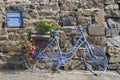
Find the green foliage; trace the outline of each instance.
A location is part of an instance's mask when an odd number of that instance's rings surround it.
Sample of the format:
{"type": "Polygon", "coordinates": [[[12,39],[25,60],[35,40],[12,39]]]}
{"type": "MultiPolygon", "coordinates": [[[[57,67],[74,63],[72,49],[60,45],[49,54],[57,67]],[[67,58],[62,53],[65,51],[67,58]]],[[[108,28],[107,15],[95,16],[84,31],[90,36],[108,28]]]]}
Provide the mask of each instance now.
{"type": "Polygon", "coordinates": [[[37,24],[36,31],[43,33],[45,32],[49,32],[51,30],[59,30],[60,28],[60,26],[56,25],[58,26],[54,26],[54,24],[52,23],[47,22],[43,21],[39,21],[37,24]]]}
{"type": "Polygon", "coordinates": [[[19,49],[25,49],[26,50],[26,54],[28,58],[32,59],[36,57],[36,51],[38,48],[39,47],[34,44],[34,41],[29,39],[29,35],[27,35],[23,37],[24,41],[24,43],[19,45],[19,49]]]}

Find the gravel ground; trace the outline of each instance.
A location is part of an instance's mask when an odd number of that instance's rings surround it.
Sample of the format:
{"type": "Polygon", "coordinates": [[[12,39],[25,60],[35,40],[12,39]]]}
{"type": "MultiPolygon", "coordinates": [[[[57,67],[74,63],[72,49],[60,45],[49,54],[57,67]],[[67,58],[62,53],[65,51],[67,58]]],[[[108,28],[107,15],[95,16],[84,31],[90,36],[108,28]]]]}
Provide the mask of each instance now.
{"type": "Polygon", "coordinates": [[[49,73],[40,74],[36,73],[33,73],[26,70],[27,71],[18,70],[20,71],[9,70],[5,70],[7,71],[0,71],[0,80],[116,80],[120,80],[119,77],[120,79],[120,75],[116,72],[110,71],[108,71],[102,75],[96,76],[92,74],[88,71],[81,71],[77,70],[71,71],[62,71],[59,73],[53,73],[55,74],[49,73]]]}

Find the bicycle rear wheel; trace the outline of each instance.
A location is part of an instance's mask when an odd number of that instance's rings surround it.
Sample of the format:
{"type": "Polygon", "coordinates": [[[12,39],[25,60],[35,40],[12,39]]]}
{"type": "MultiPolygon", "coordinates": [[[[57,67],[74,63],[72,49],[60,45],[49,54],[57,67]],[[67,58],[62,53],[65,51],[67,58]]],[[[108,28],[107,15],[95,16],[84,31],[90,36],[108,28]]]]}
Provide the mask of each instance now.
{"type": "Polygon", "coordinates": [[[51,60],[47,60],[46,58],[46,60],[37,58],[31,59],[30,58],[30,57],[26,55],[25,59],[24,60],[25,65],[30,71],[39,73],[43,73],[50,72],[52,67],[53,62],[51,60]]]}
{"type": "Polygon", "coordinates": [[[88,47],[87,46],[84,50],[83,56],[83,60],[87,69],[94,74],[97,75],[104,73],[107,69],[108,65],[108,60],[106,55],[104,51],[101,47],[94,45],[90,45],[91,49],[88,47]]]}
{"type": "Polygon", "coordinates": [[[53,62],[51,58],[50,60],[50,53],[53,53],[51,52],[50,51],[52,47],[50,46],[46,48],[45,47],[49,44],[47,44],[44,42],[41,43],[42,47],[41,45],[40,49],[37,50],[35,54],[35,58],[34,56],[33,59],[29,53],[28,54],[26,53],[24,57],[24,61],[25,65],[30,71],[39,73],[43,73],[50,72],[51,71],[53,66],[53,62]],[[49,56],[48,54],[49,52],[49,56]]]}

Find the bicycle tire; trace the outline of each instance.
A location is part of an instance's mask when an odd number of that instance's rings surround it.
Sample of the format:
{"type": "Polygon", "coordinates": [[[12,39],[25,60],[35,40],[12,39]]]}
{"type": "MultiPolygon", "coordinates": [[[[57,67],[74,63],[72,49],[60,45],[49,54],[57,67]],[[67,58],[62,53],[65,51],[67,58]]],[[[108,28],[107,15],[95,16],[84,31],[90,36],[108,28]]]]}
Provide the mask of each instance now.
{"type": "Polygon", "coordinates": [[[46,61],[42,59],[41,60],[37,58],[31,60],[27,57],[25,57],[24,61],[25,65],[29,71],[37,73],[46,73],[50,71],[51,71],[52,66],[53,62],[49,60],[46,60],[46,61]]]}
{"type": "Polygon", "coordinates": [[[100,47],[95,45],[92,45],[91,43],[90,48],[91,46],[91,51],[89,47],[86,47],[84,50],[84,52],[82,56],[83,58],[84,63],[87,69],[91,72],[96,75],[99,75],[103,73],[107,70],[108,64],[108,60],[104,50],[100,47]],[[92,50],[93,54],[88,53],[91,52],[92,50]]]}

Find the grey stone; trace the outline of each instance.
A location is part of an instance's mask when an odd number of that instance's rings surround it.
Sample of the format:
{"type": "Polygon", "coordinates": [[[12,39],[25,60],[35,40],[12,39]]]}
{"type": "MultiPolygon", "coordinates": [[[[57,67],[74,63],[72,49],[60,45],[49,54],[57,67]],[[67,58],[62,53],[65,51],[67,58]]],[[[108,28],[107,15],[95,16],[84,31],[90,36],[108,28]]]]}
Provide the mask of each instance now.
{"type": "Polygon", "coordinates": [[[51,1],[49,0],[40,0],[37,2],[44,3],[49,3],[51,1]]]}
{"type": "Polygon", "coordinates": [[[118,70],[120,65],[119,63],[112,63],[114,64],[109,64],[108,67],[109,70],[118,70]]]}
{"type": "Polygon", "coordinates": [[[113,0],[105,0],[105,4],[112,4],[116,2],[113,0]]]}
{"type": "Polygon", "coordinates": [[[107,37],[111,37],[120,36],[120,29],[118,28],[106,28],[105,31],[105,36],[107,37]]]}
{"type": "Polygon", "coordinates": [[[93,14],[91,10],[89,9],[83,9],[82,14],[82,15],[87,16],[91,16],[93,14]]]}
{"type": "Polygon", "coordinates": [[[54,15],[52,11],[50,10],[44,10],[46,11],[41,11],[37,14],[39,14],[39,16],[45,16],[43,17],[49,16],[53,16],[54,15]]]}
{"type": "Polygon", "coordinates": [[[34,30],[29,28],[25,28],[18,31],[19,34],[24,33],[28,33],[33,31],[34,30]]]}
{"type": "Polygon", "coordinates": [[[40,9],[43,10],[50,10],[51,8],[51,4],[49,3],[41,3],[40,5],[40,9]]]}
{"type": "Polygon", "coordinates": [[[118,18],[119,19],[113,18],[108,18],[110,19],[106,19],[107,26],[106,27],[114,29],[115,28],[120,28],[120,19],[118,18]]]}
{"type": "Polygon", "coordinates": [[[27,13],[23,13],[23,18],[27,19],[31,19],[32,17],[27,13]]]}
{"type": "Polygon", "coordinates": [[[12,5],[8,7],[7,6],[6,11],[24,11],[23,5],[12,5]]]}
{"type": "Polygon", "coordinates": [[[0,52],[3,52],[3,45],[0,45],[0,52]]]}
{"type": "Polygon", "coordinates": [[[6,47],[7,45],[10,46],[14,46],[18,45],[18,42],[10,41],[4,43],[6,43],[6,47]]]}
{"type": "Polygon", "coordinates": [[[22,2],[22,0],[7,0],[8,3],[13,2],[22,2]]]}
{"type": "Polygon", "coordinates": [[[120,45],[120,37],[118,36],[117,36],[110,38],[106,38],[106,42],[107,46],[114,46],[119,47],[120,45]]]}
{"type": "Polygon", "coordinates": [[[106,42],[106,38],[103,36],[88,36],[87,39],[88,40],[90,44],[100,45],[104,46],[106,44],[105,40],[106,42]]]}
{"type": "Polygon", "coordinates": [[[74,17],[70,16],[62,16],[64,17],[60,17],[59,22],[60,25],[63,26],[74,26],[76,24],[75,19],[74,17]]]}
{"type": "Polygon", "coordinates": [[[21,40],[21,39],[20,35],[17,35],[13,34],[15,35],[11,34],[9,36],[8,34],[8,39],[13,41],[17,41],[21,40]]]}
{"type": "Polygon", "coordinates": [[[116,3],[120,3],[120,0],[116,0],[116,3]]]}
{"type": "Polygon", "coordinates": [[[120,11],[119,10],[109,11],[111,10],[106,10],[106,15],[104,16],[109,17],[116,18],[120,18],[120,11]]]}
{"type": "Polygon", "coordinates": [[[87,9],[89,9],[93,7],[101,8],[100,7],[102,8],[103,6],[103,0],[93,0],[95,1],[88,0],[84,0],[83,3],[83,7],[87,9]]]}
{"type": "Polygon", "coordinates": [[[60,0],[50,0],[50,2],[55,3],[53,2],[58,2],[60,0]]]}
{"type": "Polygon", "coordinates": [[[0,35],[0,41],[8,40],[7,36],[5,35],[0,35]]]}
{"type": "Polygon", "coordinates": [[[0,35],[6,35],[7,33],[7,31],[3,29],[0,30],[0,35]]]}
{"type": "Polygon", "coordinates": [[[78,3],[74,2],[65,2],[67,3],[63,3],[60,5],[60,9],[63,11],[77,11],[78,7],[78,3]]]}
{"type": "Polygon", "coordinates": [[[58,3],[53,3],[52,2],[51,7],[53,11],[60,11],[60,9],[58,3]]]}
{"type": "Polygon", "coordinates": [[[86,17],[81,16],[77,16],[76,20],[78,25],[81,24],[79,25],[83,24],[86,24],[87,23],[89,19],[86,17]]]}
{"type": "Polygon", "coordinates": [[[36,9],[36,6],[34,4],[30,4],[27,6],[31,9],[36,9]]]}
{"type": "MultiPolygon", "coordinates": [[[[120,63],[120,54],[114,54],[110,56],[109,63],[120,63]]],[[[110,54],[110,53],[109,52],[109,54],[110,54]]]]}
{"type": "Polygon", "coordinates": [[[105,36],[105,27],[104,26],[94,25],[92,27],[91,25],[88,29],[88,34],[94,36],[105,36]],[[93,30],[94,30],[94,31],[93,32],[93,30]]]}

